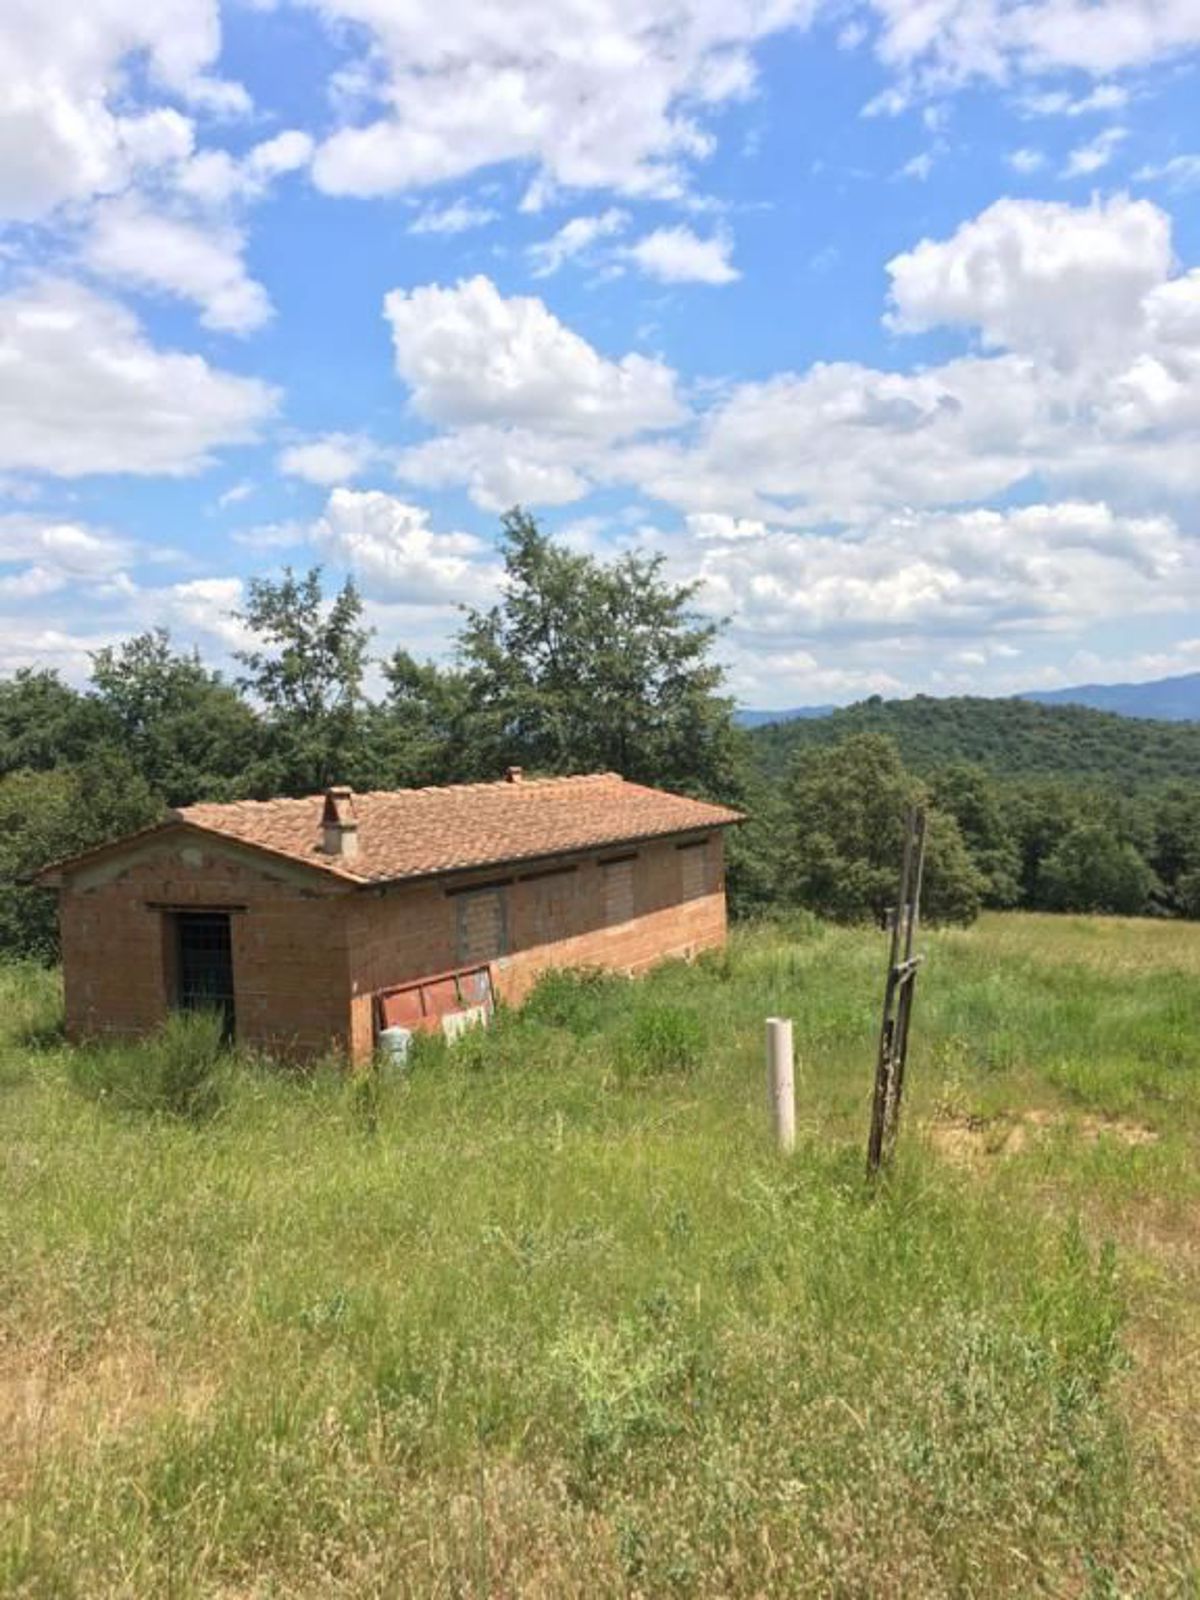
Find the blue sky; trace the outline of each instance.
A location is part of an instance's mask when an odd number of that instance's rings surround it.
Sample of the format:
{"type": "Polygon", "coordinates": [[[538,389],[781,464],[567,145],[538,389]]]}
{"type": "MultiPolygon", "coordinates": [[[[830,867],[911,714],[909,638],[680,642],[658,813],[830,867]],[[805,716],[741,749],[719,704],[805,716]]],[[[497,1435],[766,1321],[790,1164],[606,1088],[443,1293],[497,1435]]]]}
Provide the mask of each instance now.
{"type": "Polygon", "coordinates": [[[1200,669],[1200,3],[1183,0],[542,0],[97,0],[82,14],[65,0],[16,0],[0,14],[0,667],[47,664],[81,680],[92,648],[156,624],[221,663],[240,641],[235,612],[249,575],[316,563],[357,575],[380,649],[445,655],[463,604],[486,604],[496,593],[498,513],[518,500],[579,549],[658,549],[705,609],[730,620],[723,648],[737,697],[760,707],[853,699],[870,692],[986,692],[1200,669]]]}

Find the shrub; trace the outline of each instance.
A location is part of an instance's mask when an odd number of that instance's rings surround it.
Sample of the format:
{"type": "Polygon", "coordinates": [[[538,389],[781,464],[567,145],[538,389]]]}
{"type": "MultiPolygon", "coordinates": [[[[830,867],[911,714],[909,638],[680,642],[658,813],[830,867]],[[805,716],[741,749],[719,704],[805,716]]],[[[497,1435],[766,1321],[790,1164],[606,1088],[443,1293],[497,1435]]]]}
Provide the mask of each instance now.
{"type": "Polygon", "coordinates": [[[622,1078],[652,1077],[693,1072],[700,1064],[704,1056],[705,1038],[701,1023],[693,1011],[674,1006],[658,1005],[641,1008],[634,1016],[618,1042],[617,1063],[622,1078]]]}
{"type": "Polygon", "coordinates": [[[173,1013],[152,1037],[133,1043],[87,1046],[75,1052],[71,1059],[72,1078],[80,1090],[123,1111],[160,1114],[193,1121],[207,1120],[219,1109],[223,1096],[223,1016],[214,1010],[173,1013]]]}
{"type": "Polygon", "coordinates": [[[524,1018],[567,1030],[578,1037],[598,1031],[619,1014],[626,1002],[631,980],[614,973],[592,968],[550,970],[541,977],[521,1010],[524,1018]]]}

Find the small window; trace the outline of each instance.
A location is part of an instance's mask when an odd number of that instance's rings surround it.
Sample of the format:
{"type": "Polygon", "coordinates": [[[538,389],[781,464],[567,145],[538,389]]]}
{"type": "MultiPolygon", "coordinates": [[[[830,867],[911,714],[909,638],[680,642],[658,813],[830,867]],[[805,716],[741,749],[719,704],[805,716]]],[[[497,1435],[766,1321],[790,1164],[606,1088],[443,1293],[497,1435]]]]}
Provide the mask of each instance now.
{"type": "Polygon", "coordinates": [[[505,955],[507,948],[506,892],[503,887],[463,893],[457,897],[457,940],[458,964],[462,966],[481,964],[505,955]]]}
{"type": "Polygon", "coordinates": [[[701,842],[679,849],[679,855],[681,866],[681,888],[682,898],[686,900],[700,897],[708,892],[708,841],[701,842]]]}
{"type": "Polygon", "coordinates": [[[603,893],[605,920],[609,926],[630,921],[634,916],[634,858],[627,858],[622,860],[602,863],[603,893]]]}

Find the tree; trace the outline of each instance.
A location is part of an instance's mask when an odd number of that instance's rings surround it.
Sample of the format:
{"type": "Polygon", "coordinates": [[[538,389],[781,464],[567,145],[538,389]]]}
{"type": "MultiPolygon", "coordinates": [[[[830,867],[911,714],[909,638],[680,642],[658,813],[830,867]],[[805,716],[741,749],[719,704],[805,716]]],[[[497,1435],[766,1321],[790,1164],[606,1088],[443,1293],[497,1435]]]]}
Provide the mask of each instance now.
{"type": "Polygon", "coordinates": [[[1017,844],[1001,805],[995,780],[980,765],[957,763],[935,772],[931,786],[932,797],[937,807],[955,819],[972,861],[984,879],[983,898],[985,904],[995,907],[1011,907],[1017,903],[1021,892],[1020,874],[1021,859],[1017,844]]]}
{"type": "Polygon", "coordinates": [[[894,742],[878,734],[863,734],[799,758],[788,790],[789,819],[785,871],[791,897],[820,914],[839,921],[878,919],[896,898],[906,813],[913,803],[925,804],[929,813],[922,913],[932,922],[970,922],[978,913],[984,880],[973,866],[954,818],[929,806],[928,791],[905,771],[894,742]]]}
{"type": "Polygon", "coordinates": [[[197,654],[174,654],[166,629],[157,629],[93,654],[91,679],[97,700],[119,733],[122,748],[149,785],[172,806],[232,796],[255,757],[261,734],[258,719],[233,687],[202,665],[197,654]]]}
{"type": "Polygon", "coordinates": [[[235,614],[260,641],[259,647],[238,651],[235,656],[247,671],[241,683],[263,707],[269,727],[269,758],[253,770],[254,788],[301,794],[317,791],[336,781],[345,781],[363,760],[362,722],[363,684],[371,631],[361,625],[362,601],[350,578],[329,604],[324,599],[319,566],[300,579],[287,567],[281,580],[251,579],[247,611],[235,614]]]}
{"type": "Polygon", "coordinates": [[[1101,823],[1083,822],[1070,829],[1043,863],[1042,871],[1043,894],[1048,908],[1056,910],[1137,915],[1145,910],[1157,883],[1156,875],[1132,844],[1123,841],[1101,823]]]}
{"type": "Polygon", "coordinates": [[[118,742],[118,732],[102,706],[63,682],[55,671],[20,669],[10,678],[0,682],[0,774],[21,770],[42,771],[81,760],[99,746],[118,742]]]}
{"type": "Polygon", "coordinates": [[[1149,853],[1150,863],[1161,881],[1169,906],[1190,917],[1196,916],[1200,903],[1197,898],[1197,888],[1200,884],[1200,787],[1192,783],[1176,783],[1169,785],[1155,797],[1152,805],[1153,841],[1149,853]]]}
{"type": "Polygon", "coordinates": [[[698,585],[672,586],[663,576],[664,557],[629,553],[608,564],[566,549],[545,535],[531,517],[517,508],[504,516],[502,538],[506,577],[501,600],[487,612],[469,611],[457,645],[467,693],[471,743],[479,761],[494,773],[510,762],[553,773],[611,768],[633,780],[714,795],[729,795],[738,788],[743,738],[733,724],[731,702],[719,694],[724,672],[711,656],[719,628],[691,609],[698,585]]]}
{"type": "Polygon", "coordinates": [[[0,951],[45,960],[57,958],[58,932],[54,896],[23,881],[48,864],[154,822],[161,815],[161,803],[141,777],[118,752],[106,750],[86,759],[77,766],[38,772],[26,769],[0,778],[0,951]]]}
{"type": "Polygon", "coordinates": [[[1200,866],[1191,867],[1180,873],[1175,885],[1175,903],[1181,915],[1192,920],[1200,919],[1200,866]]]}
{"type": "Polygon", "coordinates": [[[744,823],[726,831],[726,888],[730,915],[741,918],[768,914],[781,898],[780,871],[780,840],[786,837],[788,813],[783,788],[749,767],[734,801],[747,815],[744,823]]]}
{"type": "Polygon", "coordinates": [[[388,689],[384,707],[376,722],[372,741],[380,761],[386,766],[389,783],[404,785],[442,784],[494,778],[498,771],[473,735],[472,686],[464,671],[440,668],[429,662],[421,663],[405,650],[397,649],[382,668],[388,689]]]}
{"type": "Polygon", "coordinates": [[[1042,780],[1028,780],[1002,788],[999,793],[1008,828],[1015,840],[1020,860],[1020,905],[1033,908],[1044,906],[1042,874],[1044,863],[1065,835],[1081,818],[1081,807],[1087,800],[1077,787],[1065,783],[1042,780]]]}

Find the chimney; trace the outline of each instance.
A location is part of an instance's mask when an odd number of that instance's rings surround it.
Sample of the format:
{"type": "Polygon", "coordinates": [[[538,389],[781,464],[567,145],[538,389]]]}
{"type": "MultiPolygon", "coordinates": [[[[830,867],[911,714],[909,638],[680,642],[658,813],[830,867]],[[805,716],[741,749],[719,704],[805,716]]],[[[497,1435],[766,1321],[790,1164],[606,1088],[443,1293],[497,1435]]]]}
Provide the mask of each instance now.
{"type": "Polygon", "coordinates": [[[520,766],[510,766],[506,769],[505,776],[505,781],[511,784],[517,784],[523,781],[523,768],[520,766]]]}
{"type": "Polygon", "coordinates": [[[353,793],[350,786],[330,786],[326,791],[322,819],[322,850],[327,856],[350,859],[358,854],[358,824],[353,805],[353,793]]]}

